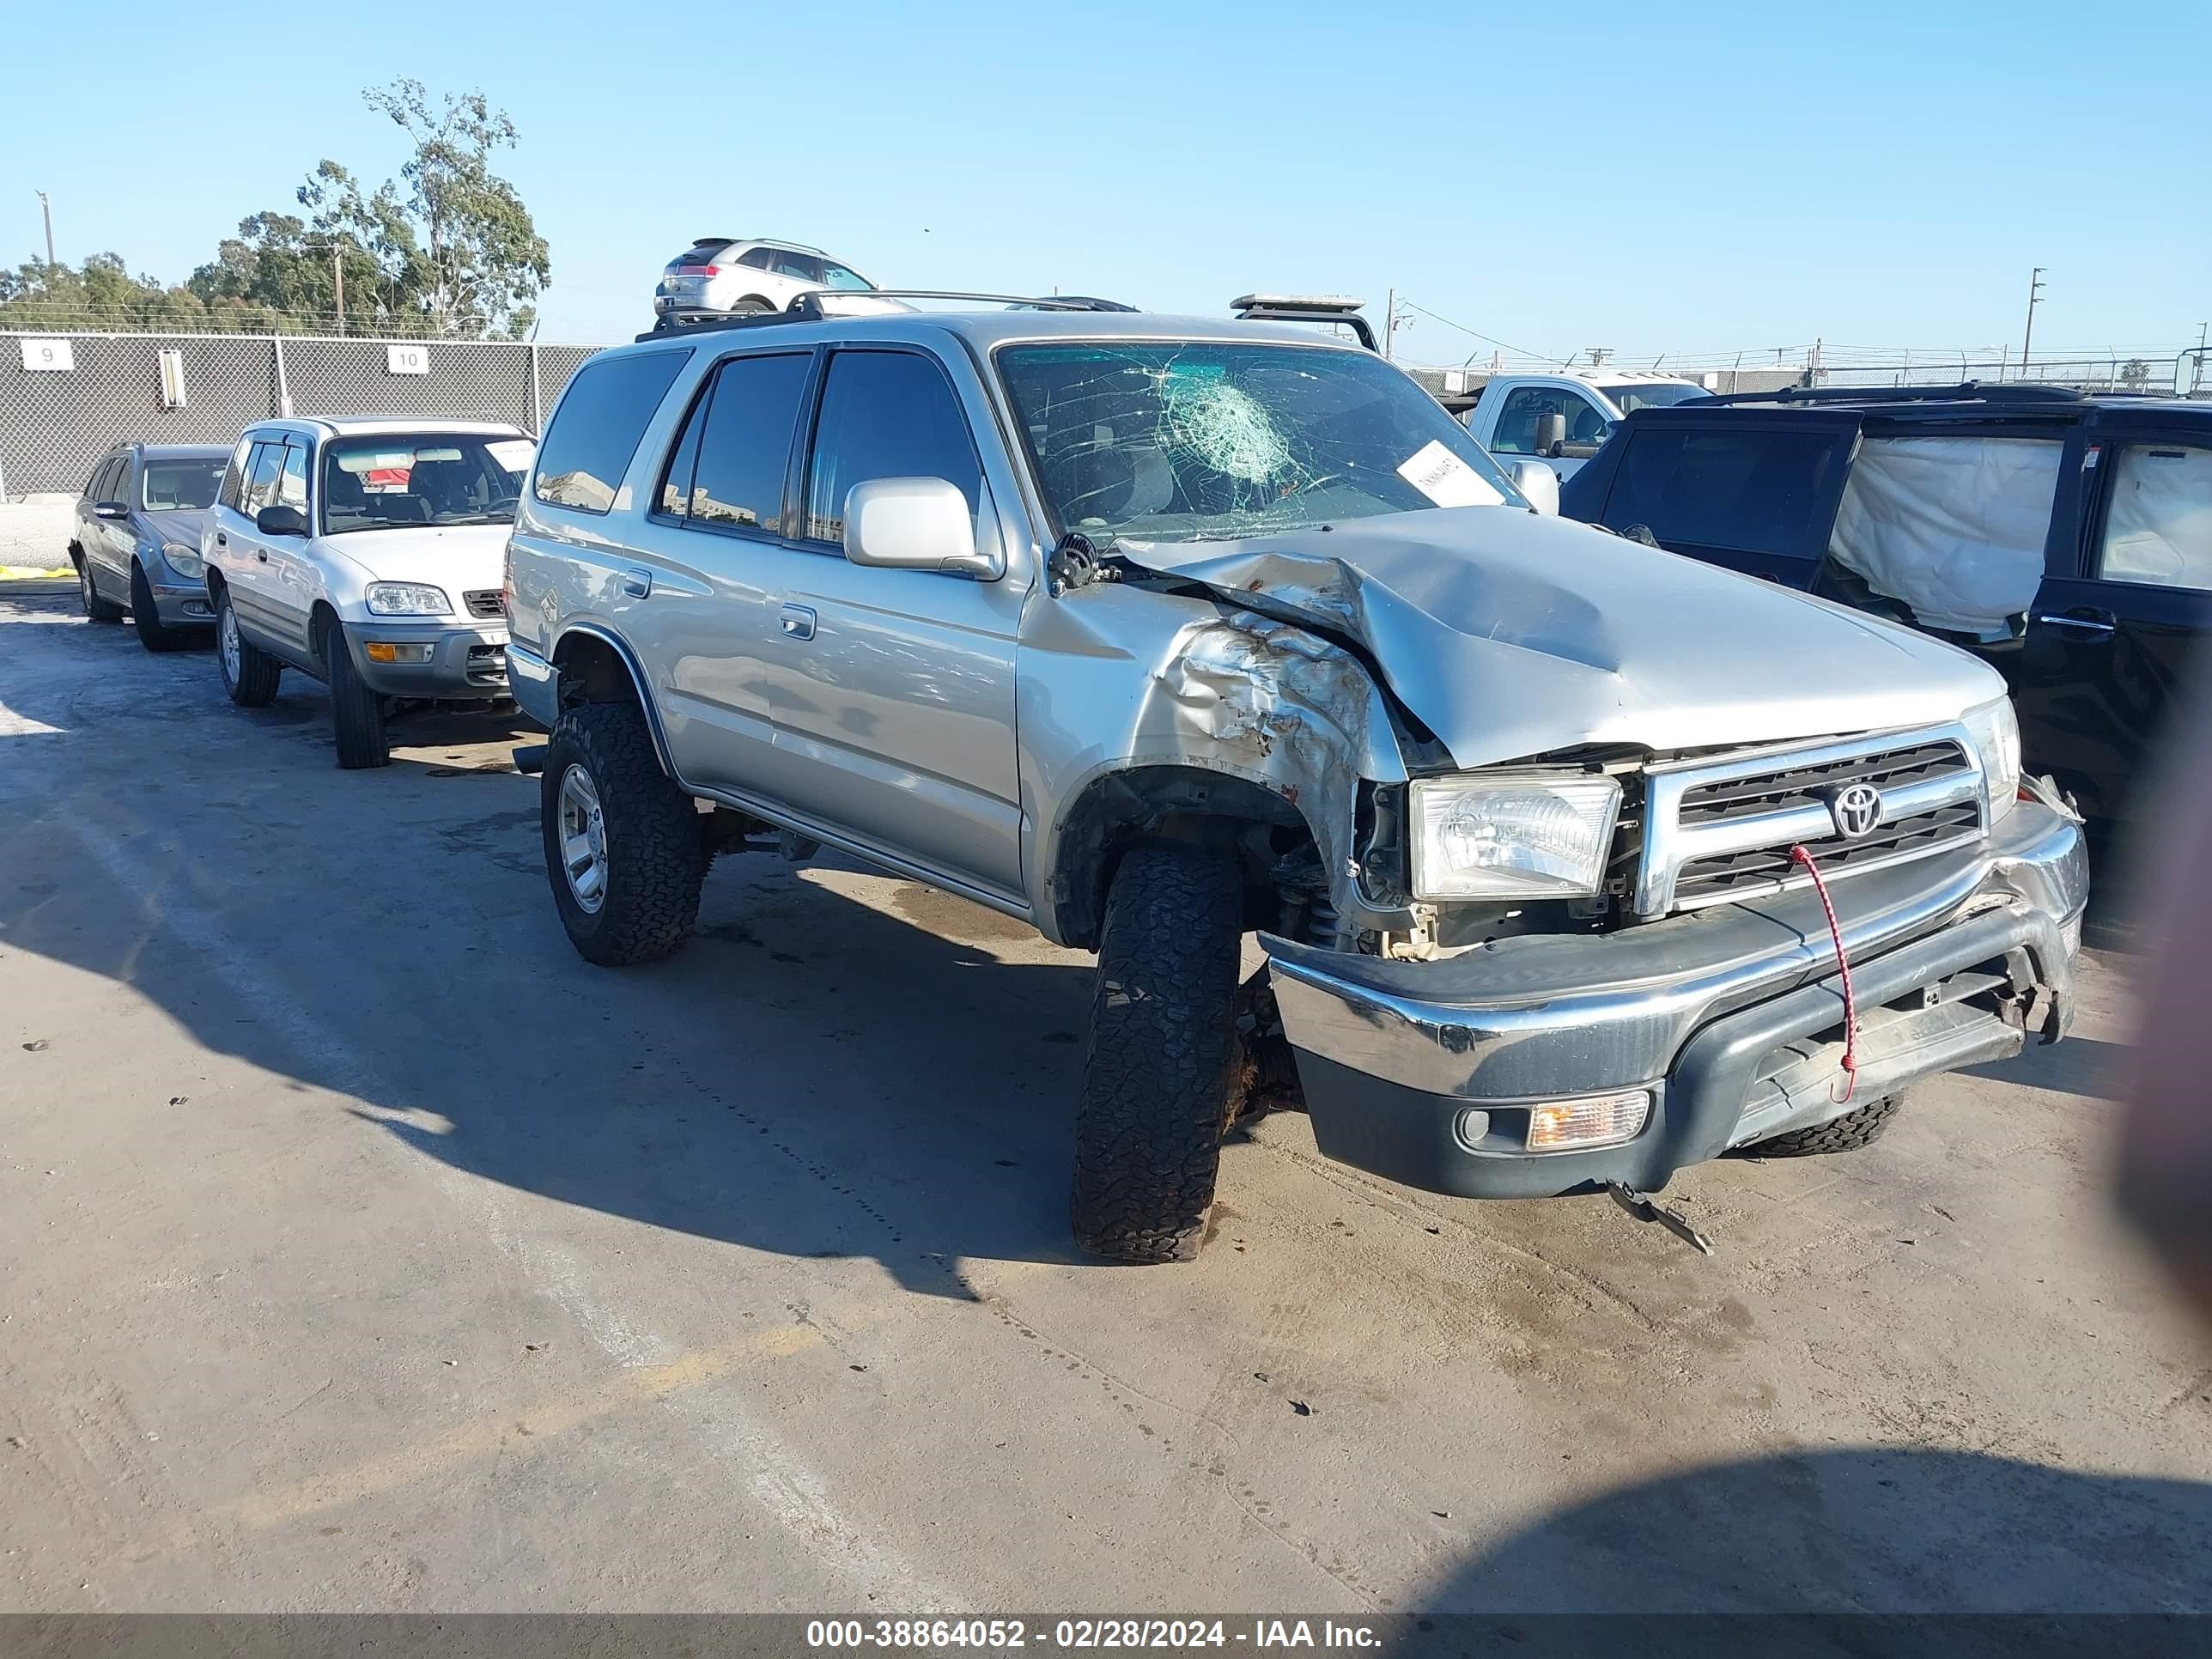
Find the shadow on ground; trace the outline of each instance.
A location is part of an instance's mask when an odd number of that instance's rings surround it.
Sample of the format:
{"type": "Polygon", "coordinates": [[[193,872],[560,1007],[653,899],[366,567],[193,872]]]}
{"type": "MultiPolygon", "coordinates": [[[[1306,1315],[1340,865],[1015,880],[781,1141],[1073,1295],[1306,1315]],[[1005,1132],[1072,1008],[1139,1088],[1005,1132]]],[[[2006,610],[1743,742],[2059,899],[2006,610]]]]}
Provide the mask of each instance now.
{"type": "MultiPolygon", "coordinates": [[[[1667,1636],[1694,1636],[1680,1651],[2039,1653],[2033,1626],[1996,1621],[1891,1625],[1873,1629],[1811,1620],[1785,1644],[1763,1627],[1668,1622],[1671,1614],[1875,1615],[1996,1613],[2203,1613],[2212,1611],[2212,1486],[2194,1482],[2071,1472],[1996,1455],[1870,1447],[1805,1452],[1726,1464],[1617,1491],[1560,1510],[1515,1534],[1409,1599],[1426,1613],[1504,1615],[1485,1620],[1489,1651],[1550,1652],[1573,1626],[1534,1616],[1632,1611],[1657,1617],[1650,1632],[1613,1628],[1614,1643],[1636,1633],[1638,1648],[1675,1652],[1667,1636]]],[[[2116,1651],[2147,1651],[2114,1628],[2102,1640],[2116,1651]]]]}
{"type": "Polygon", "coordinates": [[[356,1113],[418,1152],[482,1178],[611,1215],[793,1257],[871,1256],[910,1289],[964,1298],[963,1259],[1070,1260],[1066,1212],[1073,1091],[1092,981],[1088,957],[1044,950],[1025,927],[920,886],[862,878],[870,902],[759,854],[722,859],[709,880],[698,934],[670,962],[617,971],[583,964],[562,935],[545,884],[535,781],[512,774],[499,721],[426,711],[393,726],[410,757],[380,772],[343,773],[333,766],[323,689],[289,673],[276,704],[254,712],[230,708],[204,653],[147,656],[123,629],[31,628],[41,662],[0,669],[0,698],[46,731],[0,738],[0,811],[13,811],[4,774],[16,777],[27,856],[0,880],[0,943],[132,985],[215,1049],[306,1085],[350,1096],[356,1113]]]}

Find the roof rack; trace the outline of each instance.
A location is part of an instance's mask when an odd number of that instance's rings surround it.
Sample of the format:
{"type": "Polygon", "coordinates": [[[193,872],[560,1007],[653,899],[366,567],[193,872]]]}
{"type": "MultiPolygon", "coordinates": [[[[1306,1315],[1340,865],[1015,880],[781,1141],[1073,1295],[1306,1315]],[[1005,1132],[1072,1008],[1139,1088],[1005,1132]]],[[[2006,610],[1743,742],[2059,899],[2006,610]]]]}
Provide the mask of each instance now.
{"type": "Polygon", "coordinates": [[[1338,324],[1350,327],[1369,351],[1376,350],[1378,345],[1371,324],[1359,313],[1365,302],[1361,299],[1342,295],[1286,295],[1255,293],[1231,301],[1231,310],[1240,320],[1338,324]]]}
{"type": "Polygon", "coordinates": [[[2074,388],[2032,383],[1968,381],[1944,386],[1857,387],[1838,386],[1817,387],[1790,386],[1770,391],[1720,394],[1709,400],[1718,404],[1783,403],[1786,404],[1912,403],[1972,401],[2025,404],[2077,404],[2086,401],[2086,394],[2074,388]]]}
{"type": "Polygon", "coordinates": [[[785,310],[738,313],[687,320],[669,317],[658,318],[653,329],[635,337],[639,343],[699,331],[835,319],[847,314],[825,308],[820,302],[825,294],[835,299],[907,301],[915,299],[961,301],[1006,305],[1013,308],[1084,313],[1133,313],[1137,308],[1120,302],[1088,296],[1025,296],[943,290],[853,289],[849,290],[810,290],[795,296],[785,310]]]}

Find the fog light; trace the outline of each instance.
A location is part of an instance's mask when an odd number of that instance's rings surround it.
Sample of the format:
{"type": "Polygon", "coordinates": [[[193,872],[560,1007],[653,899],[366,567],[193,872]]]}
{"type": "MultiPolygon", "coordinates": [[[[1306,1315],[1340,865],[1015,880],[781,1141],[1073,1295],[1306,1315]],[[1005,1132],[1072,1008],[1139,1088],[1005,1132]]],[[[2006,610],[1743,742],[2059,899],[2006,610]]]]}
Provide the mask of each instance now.
{"type": "Polygon", "coordinates": [[[1650,1092],[1642,1089],[1578,1099],[1544,1103],[1530,1109],[1527,1145],[1531,1152],[1595,1147],[1625,1142],[1640,1133],[1649,1118],[1650,1092]]]}
{"type": "Polygon", "coordinates": [[[364,644],[365,654],[370,661],[380,664],[426,664],[431,660],[433,647],[428,643],[415,644],[370,641],[364,644]]]}
{"type": "Polygon", "coordinates": [[[1458,1138],[1462,1145],[1471,1149],[1480,1146],[1491,1131],[1491,1114],[1486,1109],[1468,1109],[1460,1114],[1456,1127],[1458,1138]]]}

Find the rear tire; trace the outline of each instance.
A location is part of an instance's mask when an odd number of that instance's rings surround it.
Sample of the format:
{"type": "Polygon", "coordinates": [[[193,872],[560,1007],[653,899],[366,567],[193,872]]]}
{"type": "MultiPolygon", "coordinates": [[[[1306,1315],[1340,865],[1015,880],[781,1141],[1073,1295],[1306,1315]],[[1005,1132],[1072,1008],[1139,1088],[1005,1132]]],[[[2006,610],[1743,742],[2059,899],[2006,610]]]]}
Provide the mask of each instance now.
{"type": "Polygon", "coordinates": [[[564,929],[580,956],[598,965],[619,966],[660,959],[679,949],[694,928],[710,858],[694,800],[661,769],[643,711],[633,702],[585,704],[562,712],[549,738],[541,780],[542,832],[548,877],[564,929]]]}
{"type": "Polygon", "coordinates": [[[1903,1103],[1904,1096],[1897,1095],[1881,1098],[1822,1124],[1785,1133],[1735,1149],[1738,1156],[1760,1158],[1814,1156],[1858,1150],[1872,1144],[1884,1133],[1903,1103]]]}
{"type": "Polygon", "coordinates": [[[1078,1120],[1071,1219],[1075,1239],[1085,1249],[1115,1260],[1147,1263],[1193,1259],[1198,1252],[1216,1187],[1221,1145],[1233,1106],[1231,1084],[1243,905],[1242,876],[1230,862],[1194,848],[1160,845],[1136,848],[1122,859],[1109,891],[1100,947],[1096,995],[1078,1120]]]}
{"type": "Polygon", "coordinates": [[[282,672],[281,661],[244,639],[239,628],[226,584],[216,588],[219,671],[228,695],[234,704],[242,708],[263,708],[275,700],[282,672]]]}
{"type": "Polygon", "coordinates": [[[185,630],[165,624],[160,619],[148,578],[143,566],[133,564],[131,614],[135,630],[143,647],[149,652],[161,653],[179,650],[195,642],[194,637],[185,630]]]}
{"type": "Polygon", "coordinates": [[[88,558],[80,556],[77,563],[81,606],[85,616],[94,622],[112,623],[119,621],[125,614],[125,608],[102,598],[97,590],[88,558]]]}
{"type": "Polygon", "coordinates": [[[383,696],[363,683],[352,659],[342,624],[333,620],[326,624],[321,642],[332,709],[337,763],[341,769],[371,769],[389,765],[390,757],[383,696]]]}

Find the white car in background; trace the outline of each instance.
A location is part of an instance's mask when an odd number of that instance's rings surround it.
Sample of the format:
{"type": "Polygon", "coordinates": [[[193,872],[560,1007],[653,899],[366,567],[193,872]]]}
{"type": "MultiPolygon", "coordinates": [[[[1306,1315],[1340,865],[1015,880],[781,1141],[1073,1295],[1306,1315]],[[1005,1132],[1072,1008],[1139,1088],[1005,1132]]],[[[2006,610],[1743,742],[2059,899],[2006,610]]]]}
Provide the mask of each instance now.
{"type": "Polygon", "coordinates": [[[800,295],[825,289],[836,292],[870,292],[877,285],[817,248],[771,240],[702,237],[666,264],[654,294],[655,317],[665,323],[677,324],[736,313],[783,311],[800,295]]]}
{"type": "Polygon", "coordinates": [[[247,428],[234,453],[202,538],[208,590],[216,616],[220,672],[232,702],[246,708],[267,706],[288,666],[325,681],[330,687],[339,766],[352,769],[387,764],[386,716],[404,703],[485,703],[508,697],[503,559],[522,482],[535,459],[535,441],[511,425],[430,416],[272,420],[247,428]]]}

